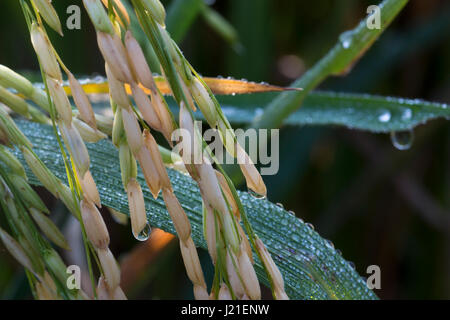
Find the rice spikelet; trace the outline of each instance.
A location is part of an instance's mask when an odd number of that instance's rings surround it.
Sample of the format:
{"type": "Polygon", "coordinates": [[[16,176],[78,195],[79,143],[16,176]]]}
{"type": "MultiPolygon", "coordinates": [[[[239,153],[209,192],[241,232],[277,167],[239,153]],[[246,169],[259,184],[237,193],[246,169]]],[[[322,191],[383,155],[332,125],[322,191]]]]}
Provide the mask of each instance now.
{"type": "Polygon", "coordinates": [[[108,231],[105,223],[100,213],[93,203],[88,200],[81,200],[80,205],[81,214],[86,232],[89,239],[91,241],[95,248],[102,249],[107,249],[109,245],[110,239],[108,231]]]}
{"type": "Polygon", "coordinates": [[[137,41],[132,34],[130,30],[128,30],[125,35],[125,43],[128,54],[130,61],[130,65],[139,82],[145,87],[152,90],[152,91],[156,90],[156,85],[152,74],[144,54],[141,47],[137,41]]]}
{"type": "Polygon", "coordinates": [[[49,40],[43,30],[35,23],[33,23],[30,30],[31,40],[34,49],[38,57],[44,71],[47,74],[51,77],[57,80],[62,80],[62,76],[59,65],[55,56],[51,45],[49,40]]]}
{"type": "Polygon", "coordinates": [[[114,33],[113,35],[99,31],[97,31],[97,39],[99,48],[106,62],[110,68],[112,73],[116,79],[124,83],[133,83],[134,81],[131,71],[128,64],[128,60],[127,53],[118,35],[114,33]]]}
{"type": "Polygon", "coordinates": [[[139,238],[140,233],[145,229],[148,223],[146,212],[144,199],[143,195],[142,190],[138,182],[134,179],[130,179],[127,185],[126,189],[128,197],[129,209],[132,231],[135,237],[135,238],[139,238]]]}
{"type": "Polygon", "coordinates": [[[74,77],[72,73],[68,72],[68,77],[69,83],[74,101],[80,113],[80,116],[82,120],[95,130],[97,129],[95,115],[91,104],[88,97],[84,91],[81,85],[78,80],[74,77]]]}

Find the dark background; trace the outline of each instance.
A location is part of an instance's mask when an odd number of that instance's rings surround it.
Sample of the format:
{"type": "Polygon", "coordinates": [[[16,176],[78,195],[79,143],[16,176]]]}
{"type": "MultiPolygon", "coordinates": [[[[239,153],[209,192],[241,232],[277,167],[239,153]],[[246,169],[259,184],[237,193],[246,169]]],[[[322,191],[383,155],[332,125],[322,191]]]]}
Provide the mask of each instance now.
{"type": "MultiPolygon", "coordinates": [[[[366,276],[366,267],[375,263],[381,267],[382,289],[376,291],[381,299],[449,299],[450,293],[450,127],[445,120],[437,120],[415,129],[415,139],[411,149],[404,151],[395,150],[388,134],[374,134],[335,127],[286,127],[281,130],[280,169],[278,175],[266,178],[270,201],[280,203],[306,221],[311,222],[322,236],[331,240],[347,260],[353,261],[359,274],[366,276]]],[[[279,0],[218,0],[212,6],[237,28],[241,49],[234,49],[206,24],[202,16],[196,19],[180,45],[188,59],[200,73],[210,76],[230,76],[280,85],[287,85],[309,68],[332,47],[342,32],[355,26],[365,15],[367,6],[375,1],[347,0],[338,1],[326,0],[307,1],[279,0]]],[[[450,2],[442,0],[411,0],[404,10],[373,47],[346,76],[327,80],[320,89],[420,98],[445,103],[450,103],[450,2]]],[[[185,276],[176,241],[160,248],[154,243],[136,244],[128,228],[108,221],[112,236],[112,251],[123,259],[137,256],[142,265],[135,278],[126,285],[130,298],[191,298],[190,286],[185,276]]],[[[2,1],[0,13],[0,63],[34,76],[38,67],[18,0],[2,1]]],[[[65,63],[75,74],[90,75],[103,72],[103,63],[96,45],[95,34],[86,14],[82,8],[82,29],[71,31],[64,28],[65,38],[51,34],[55,45],[65,63]]],[[[0,248],[0,298],[30,298],[25,275],[4,249],[0,248]]],[[[65,25],[65,7],[71,4],[81,5],[81,1],[52,1],[65,25]]],[[[43,191],[39,190],[59,219],[64,210],[43,191]]],[[[208,256],[203,252],[203,260],[207,264],[208,256]]],[[[172,1],[163,1],[166,6],[172,1]]]]}

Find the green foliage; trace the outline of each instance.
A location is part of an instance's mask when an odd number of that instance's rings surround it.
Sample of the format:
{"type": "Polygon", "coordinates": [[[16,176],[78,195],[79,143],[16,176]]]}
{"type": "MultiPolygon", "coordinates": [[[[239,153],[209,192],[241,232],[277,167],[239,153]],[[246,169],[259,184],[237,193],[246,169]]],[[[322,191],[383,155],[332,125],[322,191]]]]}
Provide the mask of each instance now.
{"type": "MultiPolygon", "coordinates": [[[[330,75],[341,74],[354,64],[387,26],[407,2],[406,0],[393,0],[382,2],[383,29],[379,31],[368,31],[364,26],[364,20],[351,32],[343,33],[337,44],[294,85],[306,88],[304,92],[288,92],[280,95],[270,94],[218,97],[223,110],[230,121],[237,125],[265,127],[316,125],[336,125],[373,132],[386,132],[410,130],[430,120],[440,118],[450,119],[449,105],[418,100],[358,94],[312,91],[330,75]],[[342,43],[350,38],[351,42],[348,48],[342,43]]],[[[367,289],[364,282],[331,245],[308,226],[283,209],[265,200],[257,200],[244,193],[240,193],[252,224],[260,237],[264,240],[286,279],[286,291],[291,298],[312,299],[344,298],[349,299],[361,299],[376,298],[375,294],[367,289]]],[[[240,54],[227,57],[229,69],[226,74],[246,77],[256,80],[269,80],[269,62],[273,62],[274,41],[283,41],[270,35],[272,19],[269,2],[265,0],[233,0],[231,7],[231,19],[245,48],[240,54]]],[[[444,11],[428,25],[417,26],[405,35],[390,34],[383,38],[382,44],[369,53],[367,62],[350,77],[333,79],[327,83],[334,89],[377,92],[373,88],[393,66],[405,57],[404,52],[421,52],[437,39],[443,39],[450,29],[448,22],[449,11],[444,11]]],[[[126,196],[121,185],[116,151],[108,141],[89,146],[92,162],[92,171],[99,187],[103,203],[124,213],[128,213],[126,196]]],[[[53,133],[48,127],[20,121],[20,127],[34,144],[36,152],[55,174],[65,180],[65,170],[53,133]]],[[[201,205],[197,187],[190,179],[174,171],[169,172],[177,194],[193,225],[193,238],[198,246],[206,247],[201,235],[201,205]]],[[[200,16],[205,7],[203,0],[172,0],[168,8],[167,27],[176,42],[183,40],[196,18],[200,16]]],[[[147,188],[144,189],[151,224],[173,233],[174,228],[161,199],[153,200],[147,188]]],[[[301,152],[297,135],[282,143],[295,143],[298,149],[289,153],[296,168],[290,168],[288,179],[292,178],[299,166],[297,155],[301,152]]],[[[139,39],[142,44],[154,71],[158,71],[155,54],[141,32],[139,39]]],[[[89,72],[89,63],[97,59],[79,59],[77,51],[73,65],[84,73],[89,72]]],[[[306,60],[316,59],[319,45],[315,47],[309,44],[309,59],[307,50],[302,51],[301,57],[306,60]]],[[[320,38],[313,41],[323,44],[334,32],[324,32],[320,38]]],[[[285,43],[295,41],[286,30],[294,31],[284,25],[285,43]]],[[[261,280],[267,284],[259,261],[256,269],[261,280]]],[[[68,32],[68,39],[79,38],[82,33],[68,32]]],[[[323,21],[321,29],[326,29],[335,24],[323,21]]],[[[208,49],[209,41],[198,50],[208,49]]],[[[178,108],[173,102],[171,106],[175,112],[178,108]]],[[[346,186],[351,177],[345,176],[346,186]]],[[[10,40],[13,45],[24,44],[10,40]]],[[[316,37],[313,29],[309,37],[316,37]]],[[[295,184],[283,182],[283,186],[295,184]]],[[[349,7],[354,6],[356,1],[352,1],[349,7]]],[[[31,176],[33,184],[38,181],[31,176]]],[[[283,16],[286,23],[291,20],[283,16]]],[[[339,3],[340,12],[344,6],[339,3]]]]}

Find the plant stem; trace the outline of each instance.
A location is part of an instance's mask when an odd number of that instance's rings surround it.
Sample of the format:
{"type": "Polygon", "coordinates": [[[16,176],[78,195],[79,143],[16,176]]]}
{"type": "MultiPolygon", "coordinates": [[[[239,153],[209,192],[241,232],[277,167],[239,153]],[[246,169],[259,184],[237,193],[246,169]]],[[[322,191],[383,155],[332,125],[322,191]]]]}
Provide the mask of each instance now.
{"type": "Polygon", "coordinates": [[[300,78],[295,81],[291,86],[296,87],[303,88],[303,91],[296,91],[284,92],[279,95],[266,107],[264,112],[261,116],[254,119],[251,127],[258,128],[264,128],[268,129],[280,127],[285,119],[293,112],[300,107],[305,97],[324,80],[331,75],[339,75],[344,73],[349,70],[374,42],[389,25],[402,9],[407,4],[408,0],[385,0],[379,5],[380,11],[380,29],[369,29],[367,25],[367,17],[360,22],[357,27],[350,31],[344,32],[335,46],[320,60],[300,78]]]}

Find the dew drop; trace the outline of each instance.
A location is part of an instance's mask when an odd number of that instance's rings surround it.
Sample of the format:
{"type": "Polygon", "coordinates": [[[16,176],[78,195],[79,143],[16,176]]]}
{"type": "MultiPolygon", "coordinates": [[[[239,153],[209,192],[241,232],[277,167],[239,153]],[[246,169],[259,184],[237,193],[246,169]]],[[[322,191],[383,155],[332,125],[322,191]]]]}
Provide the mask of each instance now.
{"type": "Polygon", "coordinates": [[[394,147],[399,150],[406,150],[410,149],[413,143],[414,137],[414,132],[411,130],[407,130],[405,131],[392,131],[390,135],[391,139],[391,141],[394,147]]]}
{"type": "Polygon", "coordinates": [[[296,254],[294,257],[297,261],[301,262],[302,260],[302,256],[300,254],[296,254]]]}
{"type": "Polygon", "coordinates": [[[311,230],[315,230],[314,225],[310,223],[306,223],[306,227],[307,225],[311,230]]]}
{"type": "Polygon", "coordinates": [[[267,196],[258,193],[254,191],[249,189],[248,192],[251,196],[257,199],[265,199],[266,197],[267,196]]]}
{"type": "Polygon", "coordinates": [[[386,123],[384,122],[389,122],[391,118],[391,113],[387,110],[382,110],[379,116],[378,115],[378,120],[381,122],[386,123]]]}
{"type": "Polygon", "coordinates": [[[349,49],[352,43],[353,32],[351,31],[345,31],[347,32],[342,33],[339,38],[341,44],[344,49],[349,49]]]}
{"type": "Polygon", "coordinates": [[[255,111],[255,117],[261,117],[264,112],[262,108],[257,108],[255,111]]]}
{"type": "Polygon", "coordinates": [[[404,109],[401,115],[401,119],[404,121],[406,121],[411,120],[412,116],[412,110],[408,108],[404,109]]]}
{"type": "Polygon", "coordinates": [[[326,240],[326,243],[327,247],[331,248],[329,249],[334,249],[335,248],[333,242],[330,240],[326,240]]]}
{"type": "Polygon", "coordinates": [[[279,203],[276,203],[277,206],[283,209],[284,209],[284,208],[283,204],[279,203]]]}
{"type": "Polygon", "coordinates": [[[348,261],[348,265],[349,264],[351,268],[355,270],[356,268],[355,263],[352,261],[348,261]]]}
{"type": "Polygon", "coordinates": [[[100,84],[105,82],[107,80],[103,77],[98,75],[96,76],[92,79],[92,83],[93,82],[97,84],[100,84]]]}
{"type": "Polygon", "coordinates": [[[144,241],[148,240],[149,237],[151,233],[151,227],[149,223],[147,223],[145,227],[143,229],[138,235],[134,235],[136,239],[136,240],[140,241],[144,241]]]}

